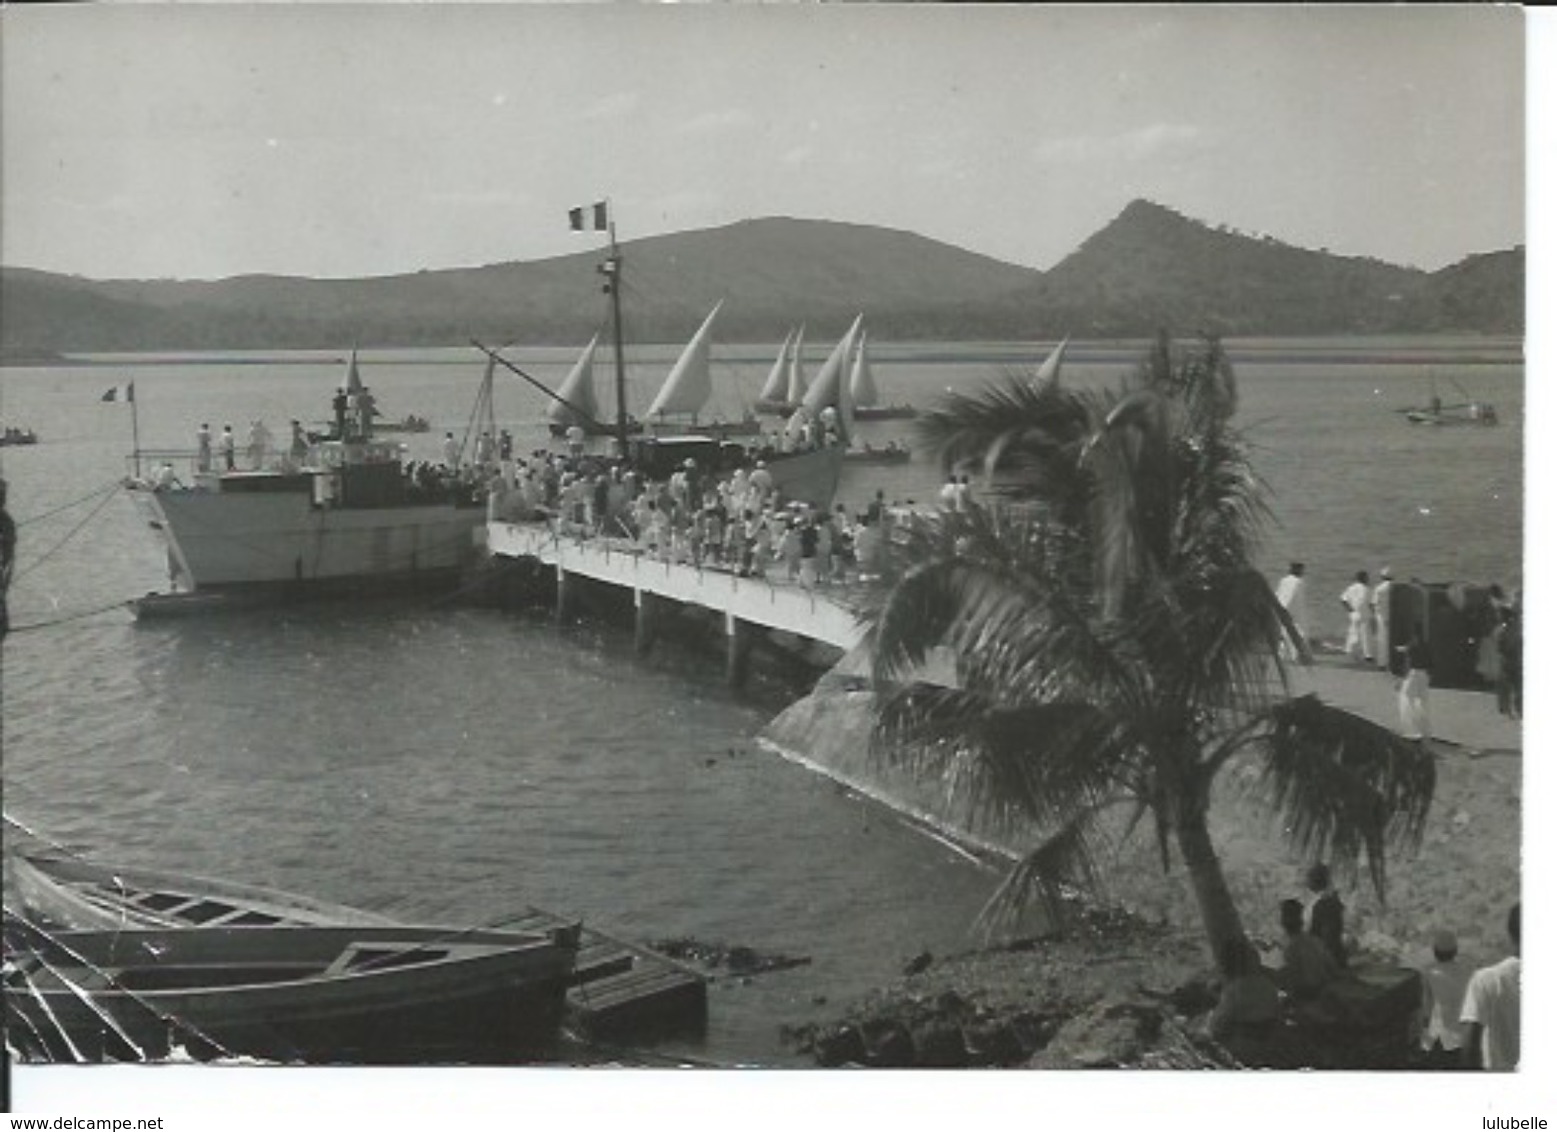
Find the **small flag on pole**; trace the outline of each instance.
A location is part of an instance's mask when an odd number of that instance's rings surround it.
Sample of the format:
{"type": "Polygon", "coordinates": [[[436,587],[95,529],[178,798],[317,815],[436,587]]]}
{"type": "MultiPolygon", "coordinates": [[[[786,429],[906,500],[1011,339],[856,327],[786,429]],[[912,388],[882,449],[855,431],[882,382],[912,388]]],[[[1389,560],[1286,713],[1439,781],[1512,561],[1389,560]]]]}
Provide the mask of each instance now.
{"type": "Polygon", "coordinates": [[[134,382],[130,382],[126,384],[111,387],[104,392],[100,398],[101,402],[112,402],[121,401],[134,403],[134,382]]]}
{"type": "Polygon", "coordinates": [[[608,206],[606,202],[602,201],[589,206],[576,207],[568,211],[571,231],[580,232],[589,230],[600,231],[609,230],[608,206]]]}

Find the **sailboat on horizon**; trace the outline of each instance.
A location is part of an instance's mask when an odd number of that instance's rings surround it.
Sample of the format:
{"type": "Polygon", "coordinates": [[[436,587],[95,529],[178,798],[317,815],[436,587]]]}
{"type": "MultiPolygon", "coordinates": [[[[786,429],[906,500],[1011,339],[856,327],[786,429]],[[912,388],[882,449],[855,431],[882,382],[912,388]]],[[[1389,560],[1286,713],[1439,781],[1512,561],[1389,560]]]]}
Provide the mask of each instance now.
{"type": "Polygon", "coordinates": [[[890,405],[880,405],[881,398],[870,362],[867,344],[868,336],[862,331],[849,380],[849,389],[855,420],[870,420],[910,419],[918,415],[917,409],[906,403],[890,405]]]}
{"type": "Polygon", "coordinates": [[[803,368],[804,327],[802,323],[798,329],[788,334],[767,380],[761,390],[755,408],[758,413],[788,417],[801,405],[808,387],[803,368]]]}

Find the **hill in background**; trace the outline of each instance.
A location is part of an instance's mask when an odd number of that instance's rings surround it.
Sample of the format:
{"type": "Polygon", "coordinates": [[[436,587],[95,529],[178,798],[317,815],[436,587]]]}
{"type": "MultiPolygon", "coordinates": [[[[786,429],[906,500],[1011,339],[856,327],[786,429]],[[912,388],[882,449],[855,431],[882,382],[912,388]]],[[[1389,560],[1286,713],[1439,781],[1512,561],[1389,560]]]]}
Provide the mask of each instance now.
{"type": "MultiPolygon", "coordinates": [[[[1048,272],[1019,267],[906,232],[837,222],[772,217],[626,243],[625,335],[630,342],[683,340],[722,297],[719,336],[726,341],[775,340],[801,321],[814,342],[840,334],[857,312],[864,312],[877,338],[966,340],[1147,336],[1161,327],[1247,335],[1468,332],[1517,333],[1523,330],[1524,249],[1479,254],[1433,274],[1361,257],[1339,256],[1192,220],[1160,205],[1138,200],[1048,272]]],[[[255,275],[212,281],[91,280],[19,268],[0,269],[0,348],[9,359],[68,351],[319,348],[464,344],[472,336],[527,343],[580,344],[605,323],[599,249],[552,259],[351,280],[255,275]]]]}

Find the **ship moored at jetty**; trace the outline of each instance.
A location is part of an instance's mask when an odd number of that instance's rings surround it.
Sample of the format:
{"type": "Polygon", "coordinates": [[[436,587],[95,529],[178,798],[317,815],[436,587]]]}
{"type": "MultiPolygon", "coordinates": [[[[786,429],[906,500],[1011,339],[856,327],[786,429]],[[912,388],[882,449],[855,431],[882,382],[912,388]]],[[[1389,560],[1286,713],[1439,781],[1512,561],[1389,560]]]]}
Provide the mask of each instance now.
{"type": "MultiPolygon", "coordinates": [[[[305,441],[299,437],[285,455],[264,467],[238,469],[205,447],[193,458],[192,482],[185,483],[171,462],[127,485],[136,505],[165,544],[171,581],[177,593],[264,596],[344,587],[355,593],[370,588],[451,581],[473,561],[484,512],[477,485],[449,473],[415,475],[402,459],[401,445],[374,437],[371,401],[359,379],[354,355],[345,389],[336,398],[336,421],[330,434],[305,441]],[[349,398],[364,406],[354,418],[345,409],[349,398]]],[[[490,406],[490,366],[481,387],[490,406]]]]}

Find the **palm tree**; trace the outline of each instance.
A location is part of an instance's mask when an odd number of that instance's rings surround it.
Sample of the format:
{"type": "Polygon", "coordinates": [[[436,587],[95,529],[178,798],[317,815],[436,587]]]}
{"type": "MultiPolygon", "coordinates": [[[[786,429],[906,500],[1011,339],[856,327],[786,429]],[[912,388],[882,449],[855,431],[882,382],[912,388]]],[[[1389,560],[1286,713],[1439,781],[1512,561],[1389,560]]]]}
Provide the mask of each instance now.
{"type": "Polygon", "coordinates": [[[1162,334],[1138,370],[1116,389],[1097,392],[1009,379],[974,395],[951,395],[920,420],[921,436],[950,469],[976,460],[1000,475],[1007,501],[992,508],[919,517],[894,531],[886,572],[861,601],[870,629],[877,694],[872,742],[876,754],[941,783],[970,816],[1039,832],[984,911],[985,926],[1033,902],[1059,917],[1067,887],[1095,885],[1112,810],[1128,806],[1126,837],[1149,819],[1165,871],[1177,856],[1186,869],[1212,952],[1243,931],[1208,825],[1214,782],[1235,756],[1262,759],[1269,803],[1281,814],[1294,848],[1367,871],[1382,900],[1387,844],[1418,845],[1436,782],[1431,753],[1383,728],[1292,693],[1278,645],[1297,631],[1252,562],[1269,510],[1244,437],[1231,425],[1237,401],[1233,371],[1218,341],[1208,337],[1180,356],[1162,334]],[[904,680],[937,647],[956,655],[958,688],[933,687],[904,680]]]}

